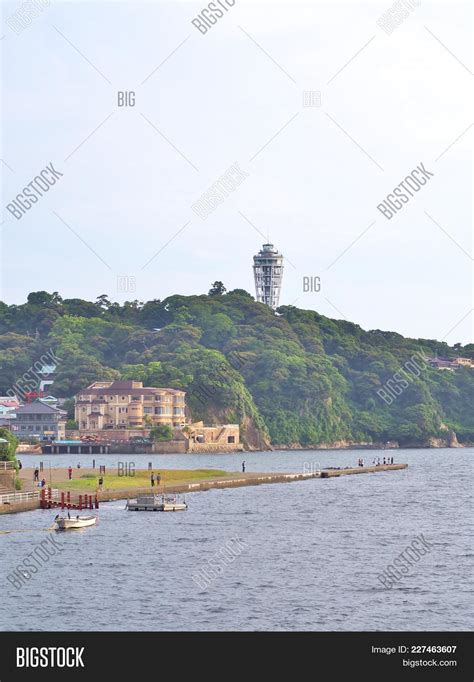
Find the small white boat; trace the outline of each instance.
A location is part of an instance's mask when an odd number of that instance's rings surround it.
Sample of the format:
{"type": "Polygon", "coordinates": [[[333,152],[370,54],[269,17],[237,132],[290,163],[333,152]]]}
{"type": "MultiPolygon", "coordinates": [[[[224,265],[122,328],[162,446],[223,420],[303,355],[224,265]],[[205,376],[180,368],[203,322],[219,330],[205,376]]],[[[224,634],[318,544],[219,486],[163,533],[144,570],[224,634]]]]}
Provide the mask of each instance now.
{"type": "Polygon", "coordinates": [[[130,511],[185,511],[188,507],[184,499],[182,500],[175,496],[170,495],[166,496],[144,495],[131,500],[127,500],[126,509],[130,511]]]}
{"type": "Polygon", "coordinates": [[[57,514],[55,521],[58,530],[78,529],[96,525],[97,521],[97,516],[79,516],[81,515],[74,516],[62,517],[57,514]]]}

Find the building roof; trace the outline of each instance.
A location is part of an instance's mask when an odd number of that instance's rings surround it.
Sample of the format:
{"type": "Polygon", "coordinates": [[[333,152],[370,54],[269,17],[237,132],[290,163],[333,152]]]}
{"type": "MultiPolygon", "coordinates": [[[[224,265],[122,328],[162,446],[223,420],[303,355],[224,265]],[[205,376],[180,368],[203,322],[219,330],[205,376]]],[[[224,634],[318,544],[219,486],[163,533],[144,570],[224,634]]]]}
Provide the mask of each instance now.
{"type": "Polygon", "coordinates": [[[133,385],[137,383],[143,384],[141,383],[143,382],[136,382],[132,380],[119,380],[117,381],[113,381],[109,387],[107,388],[113,388],[122,390],[128,388],[132,388],[137,387],[133,385]]]}
{"type": "Polygon", "coordinates": [[[15,410],[16,413],[27,414],[27,413],[38,414],[48,414],[55,413],[66,414],[66,412],[46,403],[38,401],[33,401],[35,402],[24,404],[26,405],[21,406],[15,410]]]}
{"type": "Polygon", "coordinates": [[[39,371],[37,372],[40,374],[50,374],[54,373],[56,369],[56,365],[43,365],[39,371]]]}
{"type": "Polygon", "coordinates": [[[89,394],[90,395],[114,395],[122,393],[129,395],[135,396],[147,394],[155,394],[161,392],[165,392],[173,394],[185,394],[185,392],[177,389],[162,387],[136,387],[136,384],[143,382],[129,381],[113,381],[106,387],[96,387],[92,384],[78,393],[77,395],[89,394]]]}
{"type": "Polygon", "coordinates": [[[11,411],[15,409],[20,406],[18,404],[8,405],[7,405],[0,403],[0,413],[3,413],[11,411]]]}

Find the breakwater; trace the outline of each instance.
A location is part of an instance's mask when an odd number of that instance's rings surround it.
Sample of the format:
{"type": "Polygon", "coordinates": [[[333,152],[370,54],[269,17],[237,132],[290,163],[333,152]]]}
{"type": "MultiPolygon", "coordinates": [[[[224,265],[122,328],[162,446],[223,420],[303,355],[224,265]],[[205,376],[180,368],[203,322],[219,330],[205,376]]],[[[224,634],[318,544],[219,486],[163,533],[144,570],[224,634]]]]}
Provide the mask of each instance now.
{"type": "MultiPolygon", "coordinates": [[[[409,465],[402,463],[398,464],[358,467],[329,468],[307,473],[248,473],[192,482],[154,487],[134,487],[97,491],[98,502],[104,502],[125,499],[134,498],[138,495],[149,494],[153,492],[157,494],[168,493],[188,493],[206,491],[213,489],[227,488],[277,483],[287,483],[317,478],[323,479],[337,477],[344,475],[351,475],[369,473],[378,473],[406,469],[409,465]]],[[[40,501],[33,500],[26,503],[0,504],[0,514],[12,513],[40,508],[40,501]]]]}

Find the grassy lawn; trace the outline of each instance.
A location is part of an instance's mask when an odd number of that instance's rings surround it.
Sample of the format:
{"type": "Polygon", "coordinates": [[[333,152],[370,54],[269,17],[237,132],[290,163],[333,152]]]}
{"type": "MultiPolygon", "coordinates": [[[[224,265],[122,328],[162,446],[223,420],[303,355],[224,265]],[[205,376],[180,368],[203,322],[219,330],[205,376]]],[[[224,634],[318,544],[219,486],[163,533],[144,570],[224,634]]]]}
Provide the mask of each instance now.
{"type": "MultiPolygon", "coordinates": [[[[229,475],[229,471],[210,469],[182,470],[172,470],[160,469],[161,479],[161,485],[165,484],[178,484],[184,481],[198,481],[204,479],[209,479],[229,475]]],[[[104,477],[103,490],[113,490],[125,488],[140,487],[149,487],[151,490],[150,477],[150,472],[147,470],[136,470],[135,476],[119,476],[115,474],[106,474],[104,477]]],[[[88,491],[96,491],[98,487],[99,474],[84,474],[78,478],[54,483],[54,487],[65,490],[88,491]]]]}

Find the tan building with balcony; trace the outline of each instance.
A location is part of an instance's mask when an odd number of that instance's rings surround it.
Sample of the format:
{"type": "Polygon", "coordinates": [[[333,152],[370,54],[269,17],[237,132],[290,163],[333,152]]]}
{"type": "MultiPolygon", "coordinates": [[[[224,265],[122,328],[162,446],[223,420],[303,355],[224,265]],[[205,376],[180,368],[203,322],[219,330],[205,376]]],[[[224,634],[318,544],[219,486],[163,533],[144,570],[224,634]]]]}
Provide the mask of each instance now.
{"type": "Polygon", "coordinates": [[[147,428],[160,424],[165,424],[174,427],[185,427],[185,392],[177,389],[165,388],[144,387],[141,381],[128,381],[95,382],[76,395],[75,400],[75,419],[80,431],[104,429],[134,429],[147,428]]]}

